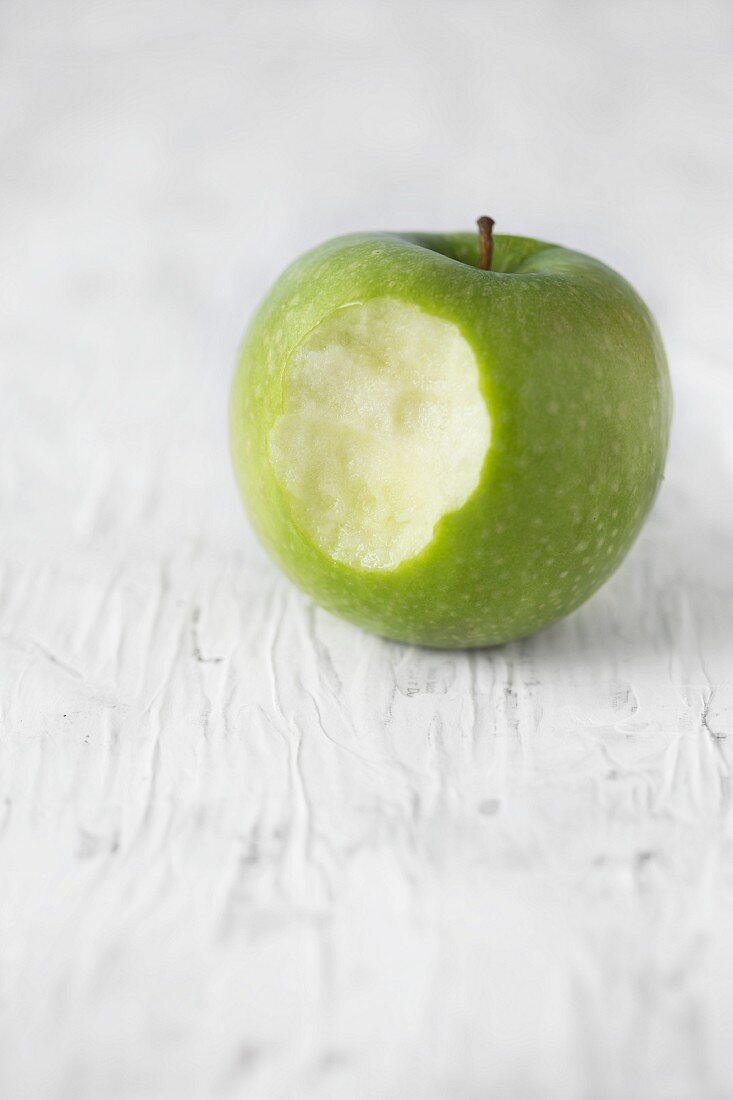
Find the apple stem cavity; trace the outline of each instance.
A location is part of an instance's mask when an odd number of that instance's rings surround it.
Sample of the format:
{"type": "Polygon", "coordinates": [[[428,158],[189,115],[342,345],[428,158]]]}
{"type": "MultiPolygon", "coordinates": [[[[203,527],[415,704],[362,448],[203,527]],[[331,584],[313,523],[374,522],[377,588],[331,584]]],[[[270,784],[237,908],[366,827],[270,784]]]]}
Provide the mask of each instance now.
{"type": "Polygon", "coordinates": [[[477,221],[479,232],[479,258],[478,265],[479,269],[487,271],[491,269],[492,258],[493,254],[493,228],[495,223],[493,219],[487,216],[480,216],[477,221]]]}

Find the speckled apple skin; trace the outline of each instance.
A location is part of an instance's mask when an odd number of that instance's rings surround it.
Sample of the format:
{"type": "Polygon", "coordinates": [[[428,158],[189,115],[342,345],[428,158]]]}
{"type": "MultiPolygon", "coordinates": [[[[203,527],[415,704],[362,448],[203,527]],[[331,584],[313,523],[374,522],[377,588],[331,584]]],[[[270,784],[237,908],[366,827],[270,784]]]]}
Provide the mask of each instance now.
{"type": "Polygon", "coordinates": [[[654,500],[663,474],[671,417],[671,389],[664,350],[653,316],[629,284],[609,268],[586,255],[526,238],[497,236],[492,271],[479,271],[476,234],[362,234],[335,239],[304,255],[284,272],[258,310],[243,341],[233,386],[230,422],[233,463],[242,498],[261,541],[286,574],[322,607],[368,630],[402,641],[440,647],[477,647],[506,642],[544,628],[583,603],[615,571],[635,539],[654,500]],[[461,510],[444,516],[423,552],[390,571],[359,570],[332,560],[299,530],[268,457],[268,435],[282,408],[282,377],[289,355],[310,331],[339,307],[387,294],[456,324],[475,352],[491,421],[491,440],[478,487],[461,510]]]}

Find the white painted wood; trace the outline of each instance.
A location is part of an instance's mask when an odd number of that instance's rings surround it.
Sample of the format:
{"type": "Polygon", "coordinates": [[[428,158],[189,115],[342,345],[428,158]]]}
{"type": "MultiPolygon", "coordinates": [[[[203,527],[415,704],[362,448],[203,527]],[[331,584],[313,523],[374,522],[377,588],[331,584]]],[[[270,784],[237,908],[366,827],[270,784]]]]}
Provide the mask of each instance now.
{"type": "Polygon", "coordinates": [[[0,446],[0,1094],[10,1100],[137,1100],[141,1098],[618,1098],[720,1100],[733,1096],[733,828],[729,804],[733,708],[733,483],[731,43],[727,4],[236,3],[7,0],[0,13],[0,446]],[[559,240],[598,254],[628,274],[657,311],[670,351],[678,406],[667,480],[650,524],[619,574],[582,610],[538,638],[474,655],[423,651],[373,639],[315,609],[271,567],[245,527],[228,468],[224,410],[235,345],[259,294],[293,254],[327,236],[359,227],[459,227],[485,211],[505,229],[559,240]]]}

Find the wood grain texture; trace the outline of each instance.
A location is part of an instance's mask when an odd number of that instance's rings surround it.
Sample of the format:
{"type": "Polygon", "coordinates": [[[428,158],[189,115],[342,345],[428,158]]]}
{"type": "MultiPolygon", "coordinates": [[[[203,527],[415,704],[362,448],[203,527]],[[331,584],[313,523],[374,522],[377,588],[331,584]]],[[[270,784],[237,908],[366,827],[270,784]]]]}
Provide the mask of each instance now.
{"type": "Polygon", "coordinates": [[[0,274],[0,1094],[10,1100],[127,1100],[187,1098],[728,1100],[733,1094],[733,758],[733,374],[730,367],[731,26],[725,3],[688,5],[334,4],[19,3],[2,7],[0,274]],[[418,650],[368,636],[316,609],[275,572],[246,530],[229,472],[224,423],[233,348],[257,297],[295,251],[350,228],[469,225],[488,203],[501,228],[545,236],[597,253],[630,276],[658,312],[673,364],[677,416],[667,479],[652,518],[623,568],[586,607],[543,635],[504,648],[468,654],[418,650]],[[476,121],[492,108],[491,148],[476,142],[476,121]]]}

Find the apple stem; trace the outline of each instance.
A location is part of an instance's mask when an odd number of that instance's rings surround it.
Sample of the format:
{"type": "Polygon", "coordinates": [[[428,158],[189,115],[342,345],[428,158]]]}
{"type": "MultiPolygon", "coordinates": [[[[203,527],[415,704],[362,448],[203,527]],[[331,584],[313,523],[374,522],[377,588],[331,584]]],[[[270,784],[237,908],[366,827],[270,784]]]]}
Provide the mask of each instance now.
{"type": "Polygon", "coordinates": [[[493,249],[493,228],[495,223],[493,219],[487,216],[480,216],[477,221],[479,232],[479,258],[478,267],[482,270],[490,270],[492,261],[493,249]]]}

